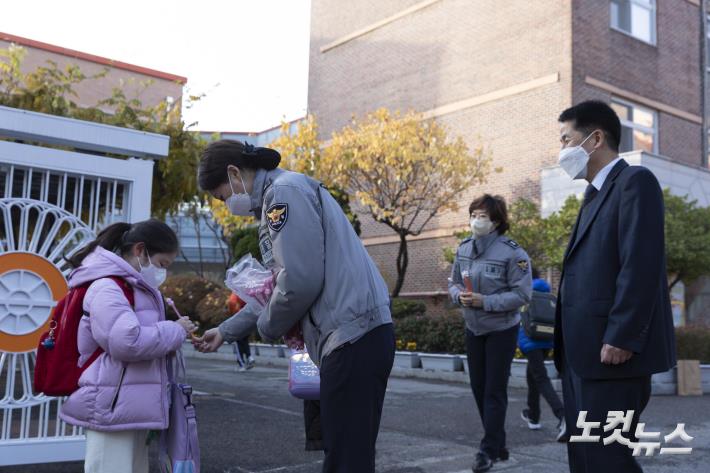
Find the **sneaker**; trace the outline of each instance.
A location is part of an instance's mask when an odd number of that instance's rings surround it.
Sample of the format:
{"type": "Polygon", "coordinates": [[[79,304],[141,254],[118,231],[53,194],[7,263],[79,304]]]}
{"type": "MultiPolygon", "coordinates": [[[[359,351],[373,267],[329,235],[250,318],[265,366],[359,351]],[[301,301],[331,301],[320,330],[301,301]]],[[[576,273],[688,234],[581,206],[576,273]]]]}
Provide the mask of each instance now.
{"type": "Polygon", "coordinates": [[[248,370],[252,369],[255,365],[255,361],[253,357],[249,357],[247,361],[246,368],[248,370]]]}
{"type": "Polygon", "coordinates": [[[521,413],[521,417],[527,424],[529,429],[532,430],[540,430],[542,426],[539,422],[539,420],[535,421],[533,421],[530,417],[529,413],[529,409],[524,409],[521,413]]]}
{"type": "Polygon", "coordinates": [[[502,447],[500,450],[498,458],[493,461],[505,461],[509,460],[510,454],[506,447],[502,447]]]}
{"type": "Polygon", "coordinates": [[[475,462],[472,468],[473,473],[480,473],[489,471],[493,467],[493,462],[487,454],[483,452],[477,452],[475,462]]]}
{"type": "Polygon", "coordinates": [[[248,368],[247,367],[242,365],[238,370],[240,372],[246,372],[248,368]]]}
{"type": "Polygon", "coordinates": [[[557,441],[561,443],[565,443],[569,441],[570,436],[567,430],[566,423],[566,422],[563,416],[559,421],[558,426],[558,433],[556,439],[557,441]]]}

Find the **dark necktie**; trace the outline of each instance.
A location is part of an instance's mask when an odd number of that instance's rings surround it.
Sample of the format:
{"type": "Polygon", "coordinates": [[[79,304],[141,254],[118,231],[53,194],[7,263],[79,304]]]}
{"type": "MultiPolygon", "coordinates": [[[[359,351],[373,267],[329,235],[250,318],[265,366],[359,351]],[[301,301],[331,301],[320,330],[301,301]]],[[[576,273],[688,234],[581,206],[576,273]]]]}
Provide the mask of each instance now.
{"type": "Polygon", "coordinates": [[[580,227],[583,227],[588,217],[588,204],[595,198],[598,193],[598,191],[593,185],[589,184],[585,190],[584,196],[577,225],[574,229],[573,234],[573,241],[576,241],[580,227]]]}
{"type": "Polygon", "coordinates": [[[589,184],[585,190],[584,197],[582,205],[582,208],[586,207],[596,196],[598,194],[598,190],[591,184],[589,184]]]}

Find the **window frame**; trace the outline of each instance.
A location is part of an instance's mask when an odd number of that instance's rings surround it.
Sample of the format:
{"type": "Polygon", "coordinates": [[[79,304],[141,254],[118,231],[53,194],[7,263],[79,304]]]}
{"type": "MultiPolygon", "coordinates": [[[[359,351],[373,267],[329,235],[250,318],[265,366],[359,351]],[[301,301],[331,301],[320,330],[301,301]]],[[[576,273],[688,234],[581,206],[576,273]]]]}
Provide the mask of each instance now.
{"type": "MultiPolygon", "coordinates": [[[[659,115],[657,110],[653,109],[619,97],[613,96],[611,99],[611,104],[617,103],[617,104],[634,109],[640,109],[649,113],[653,116],[653,127],[647,127],[633,122],[619,116],[622,128],[625,126],[634,130],[638,130],[643,132],[652,134],[653,138],[653,149],[650,153],[657,155],[659,154],[659,115]]],[[[649,152],[645,150],[637,148],[622,152],[631,152],[636,151],[649,152]]]]}
{"type": "Polygon", "coordinates": [[[657,46],[657,27],[658,29],[657,14],[658,6],[656,0],[625,0],[632,4],[636,4],[648,10],[649,7],[646,3],[650,3],[650,10],[652,15],[651,28],[651,40],[649,41],[634,35],[631,31],[627,31],[618,26],[613,24],[611,13],[613,0],[610,0],[609,5],[609,24],[611,29],[649,45],[657,46]]]}

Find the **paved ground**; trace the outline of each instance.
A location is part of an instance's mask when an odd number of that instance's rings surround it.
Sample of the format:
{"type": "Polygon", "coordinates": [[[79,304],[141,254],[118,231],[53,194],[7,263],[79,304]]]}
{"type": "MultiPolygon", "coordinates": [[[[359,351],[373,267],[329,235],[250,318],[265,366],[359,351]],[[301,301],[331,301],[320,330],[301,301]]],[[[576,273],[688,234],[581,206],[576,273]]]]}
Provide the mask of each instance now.
{"type": "MultiPolygon", "coordinates": [[[[258,367],[248,373],[236,373],[232,363],[208,360],[189,360],[188,375],[195,388],[203,393],[197,398],[204,473],[319,473],[323,454],[305,452],[301,402],[288,396],[285,369],[258,367]]],[[[481,434],[481,428],[469,389],[461,384],[392,378],[389,385],[378,446],[377,471],[383,473],[468,473],[481,434]]],[[[651,473],[708,473],[710,461],[710,396],[689,398],[653,397],[643,419],[647,424],[646,430],[670,433],[678,422],[685,422],[687,434],[695,437],[691,445],[694,449],[691,455],[656,456],[642,459],[644,470],[651,473]]],[[[554,423],[549,409],[543,412],[543,430],[534,432],[522,425],[518,415],[524,404],[525,390],[511,389],[507,428],[511,460],[496,465],[492,471],[539,473],[567,472],[565,445],[554,442],[554,423]]],[[[1,468],[2,473],[65,473],[81,471],[81,463],[1,468]]]]}

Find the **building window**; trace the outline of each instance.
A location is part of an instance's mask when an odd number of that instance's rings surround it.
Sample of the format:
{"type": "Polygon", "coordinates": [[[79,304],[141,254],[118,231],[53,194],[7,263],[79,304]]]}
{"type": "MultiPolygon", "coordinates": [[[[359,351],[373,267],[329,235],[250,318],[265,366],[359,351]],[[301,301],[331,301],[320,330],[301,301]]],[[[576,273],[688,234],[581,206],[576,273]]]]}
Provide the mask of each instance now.
{"type": "Polygon", "coordinates": [[[656,154],[658,153],[658,122],[657,113],[653,110],[625,101],[616,98],[612,100],[611,106],[616,112],[620,119],[622,127],[621,141],[619,145],[619,152],[624,152],[640,150],[656,154]]]}
{"type": "Polygon", "coordinates": [[[611,0],[610,5],[610,19],[611,27],[648,43],[652,44],[656,44],[656,0],[611,0]]]}

